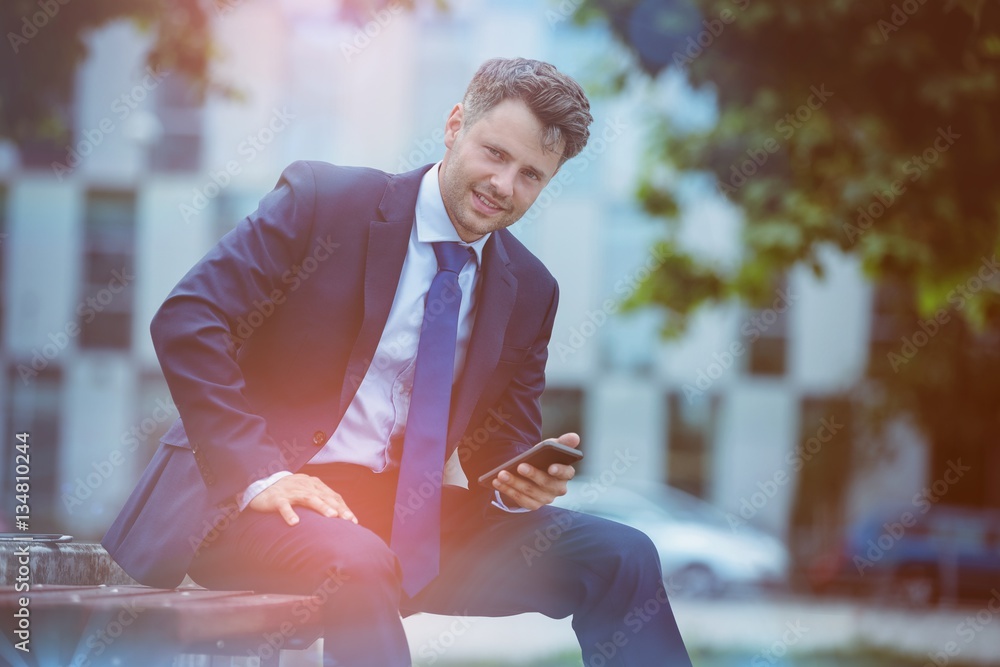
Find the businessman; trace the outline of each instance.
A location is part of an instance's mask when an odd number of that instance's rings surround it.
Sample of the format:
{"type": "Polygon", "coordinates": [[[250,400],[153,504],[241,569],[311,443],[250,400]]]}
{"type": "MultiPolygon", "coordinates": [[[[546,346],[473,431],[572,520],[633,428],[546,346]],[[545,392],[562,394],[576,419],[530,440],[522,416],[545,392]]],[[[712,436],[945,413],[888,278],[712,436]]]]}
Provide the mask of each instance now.
{"type": "MultiPolygon", "coordinates": [[[[420,612],[496,616],[536,611],[558,619],[571,615],[587,666],[690,666],[664,588],[656,550],[646,535],[620,524],[550,506],[575,473],[568,464],[539,469],[525,464],[480,486],[478,477],[543,439],[539,401],[559,290],[551,274],[506,229],[523,215],[562,165],[585,148],[592,118],[580,85],[548,64],[528,59],[491,59],[481,66],[445,122],[445,154],[439,163],[398,175],[315,162],[294,162],[252,214],[222,239],[175,287],[151,322],[151,337],[181,419],[170,428],[131,497],[103,541],[109,552],[137,581],[175,587],[187,572],[204,587],[298,593],[323,591],[324,665],[394,667],[412,664],[400,616],[420,612]]],[[[568,432],[558,440],[576,448],[580,437],[568,432]]]]}

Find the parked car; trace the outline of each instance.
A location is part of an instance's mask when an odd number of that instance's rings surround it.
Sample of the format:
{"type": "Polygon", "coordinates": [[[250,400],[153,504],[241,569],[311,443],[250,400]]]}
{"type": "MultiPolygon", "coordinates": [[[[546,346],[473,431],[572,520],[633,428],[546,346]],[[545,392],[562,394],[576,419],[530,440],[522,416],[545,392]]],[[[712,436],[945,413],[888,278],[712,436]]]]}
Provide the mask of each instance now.
{"type": "Polygon", "coordinates": [[[682,491],[663,485],[619,481],[610,485],[581,476],[569,483],[569,492],[554,503],[558,506],[614,520],[641,530],[650,537],[658,549],[669,595],[704,597],[761,587],[783,587],[787,584],[789,557],[786,547],[777,539],[761,531],[745,526],[734,529],[720,510],[682,491]]]}
{"type": "Polygon", "coordinates": [[[812,583],[817,589],[837,591],[915,606],[934,604],[942,600],[979,600],[988,598],[1000,589],[1000,511],[994,510],[923,504],[874,513],[861,519],[848,529],[842,548],[834,556],[818,560],[811,573],[812,583]]]}

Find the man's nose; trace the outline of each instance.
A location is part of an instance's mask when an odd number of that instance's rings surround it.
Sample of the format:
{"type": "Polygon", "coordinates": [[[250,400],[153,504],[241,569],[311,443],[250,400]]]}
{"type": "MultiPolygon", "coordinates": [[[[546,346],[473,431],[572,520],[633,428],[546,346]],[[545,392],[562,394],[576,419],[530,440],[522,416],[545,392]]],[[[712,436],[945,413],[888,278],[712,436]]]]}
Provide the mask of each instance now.
{"type": "Polygon", "coordinates": [[[513,196],[514,182],[516,171],[511,168],[506,168],[494,172],[490,179],[491,185],[498,197],[508,199],[513,196]]]}

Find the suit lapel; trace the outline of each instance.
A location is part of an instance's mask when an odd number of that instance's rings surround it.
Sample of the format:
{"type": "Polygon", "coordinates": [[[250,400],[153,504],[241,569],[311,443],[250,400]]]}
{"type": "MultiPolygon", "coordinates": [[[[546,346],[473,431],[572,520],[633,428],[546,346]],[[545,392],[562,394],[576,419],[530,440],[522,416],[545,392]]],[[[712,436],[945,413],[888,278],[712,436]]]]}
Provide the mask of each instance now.
{"type": "Polygon", "coordinates": [[[432,165],[428,165],[415,171],[394,176],[390,179],[378,208],[382,219],[370,221],[365,261],[363,321],[351,352],[342,389],[340,405],[342,415],[346,411],[361,383],[374,356],[389,315],[401,273],[415,216],[415,206],[421,178],[432,165]]]}
{"type": "Polygon", "coordinates": [[[489,377],[497,366],[507,326],[514,304],[517,288],[517,279],[509,269],[509,258],[503,245],[501,233],[494,231],[483,250],[482,282],[473,329],[467,351],[464,368],[454,389],[452,395],[448,440],[449,445],[456,442],[466,429],[473,410],[480,398],[489,377]]]}

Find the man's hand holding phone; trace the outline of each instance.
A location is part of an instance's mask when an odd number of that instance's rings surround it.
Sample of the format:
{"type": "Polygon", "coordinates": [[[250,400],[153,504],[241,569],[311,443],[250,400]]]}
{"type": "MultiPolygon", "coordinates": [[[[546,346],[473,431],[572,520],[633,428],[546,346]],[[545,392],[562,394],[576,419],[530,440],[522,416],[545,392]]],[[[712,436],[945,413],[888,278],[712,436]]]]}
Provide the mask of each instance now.
{"type": "MultiPolygon", "coordinates": [[[[488,484],[519,505],[527,509],[534,510],[549,504],[557,497],[566,494],[567,482],[575,476],[575,470],[572,464],[564,463],[552,463],[543,470],[525,462],[517,463],[514,474],[506,468],[494,476],[491,472],[479,480],[481,484],[488,484]]],[[[562,445],[575,449],[580,445],[580,436],[575,433],[566,433],[555,440],[562,445]]]]}

